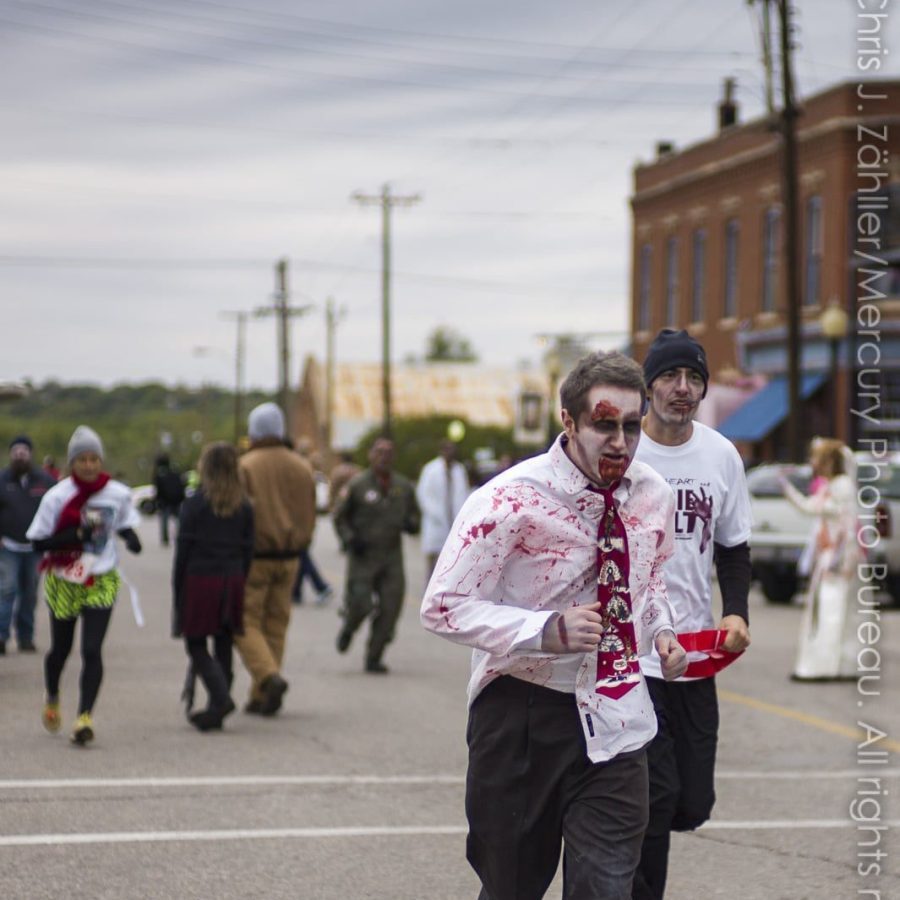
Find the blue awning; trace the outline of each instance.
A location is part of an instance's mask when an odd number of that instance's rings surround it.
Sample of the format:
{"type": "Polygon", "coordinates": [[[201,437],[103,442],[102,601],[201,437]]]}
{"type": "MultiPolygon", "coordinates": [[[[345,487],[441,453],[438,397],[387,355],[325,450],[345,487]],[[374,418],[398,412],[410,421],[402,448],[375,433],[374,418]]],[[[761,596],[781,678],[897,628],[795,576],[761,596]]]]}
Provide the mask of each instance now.
{"type": "MultiPolygon", "coordinates": [[[[732,441],[742,441],[755,442],[763,439],[786,418],[788,411],[788,386],[786,377],[780,376],[773,379],[763,388],[718,426],[719,432],[732,441]]],[[[801,399],[807,399],[823,384],[827,377],[825,373],[814,373],[801,376],[800,391],[801,399]]]]}

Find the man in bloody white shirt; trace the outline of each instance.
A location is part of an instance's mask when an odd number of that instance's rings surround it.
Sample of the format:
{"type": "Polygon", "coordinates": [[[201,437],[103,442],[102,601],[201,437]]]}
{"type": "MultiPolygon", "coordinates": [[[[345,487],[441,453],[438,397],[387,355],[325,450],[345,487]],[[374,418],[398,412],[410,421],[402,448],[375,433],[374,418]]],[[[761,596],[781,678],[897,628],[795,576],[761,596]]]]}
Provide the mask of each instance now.
{"type": "Polygon", "coordinates": [[[682,674],[688,660],[673,631],[673,621],[660,569],[673,550],[674,496],[663,480],[647,466],[632,461],[641,433],[645,386],[639,365],[618,353],[596,354],[582,359],[564,381],[560,391],[564,431],[547,452],[509,469],[469,496],[442,550],[422,604],[421,618],[427,630],[474,648],[469,689],[469,763],[465,804],[470,828],[466,855],[482,882],[481,900],[539,900],[552,882],[564,841],[564,894],[568,900],[627,900],[648,816],[646,746],[657,732],[653,708],[637,658],[655,645],[666,679],[682,674]]]}

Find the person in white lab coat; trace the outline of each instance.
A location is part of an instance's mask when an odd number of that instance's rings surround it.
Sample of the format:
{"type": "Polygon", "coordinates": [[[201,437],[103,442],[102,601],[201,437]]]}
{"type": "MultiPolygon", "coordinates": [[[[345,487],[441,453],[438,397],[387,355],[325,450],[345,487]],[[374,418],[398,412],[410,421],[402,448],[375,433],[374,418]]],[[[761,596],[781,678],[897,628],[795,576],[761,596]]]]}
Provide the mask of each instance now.
{"type": "Polygon", "coordinates": [[[422,515],[421,545],[426,558],[426,584],[430,578],[441,550],[450,532],[452,524],[469,493],[468,479],[464,466],[456,459],[457,447],[455,443],[445,439],[440,445],[439,456],[426,463],[420,474],[416,490],[416,494],[422,515]]]}

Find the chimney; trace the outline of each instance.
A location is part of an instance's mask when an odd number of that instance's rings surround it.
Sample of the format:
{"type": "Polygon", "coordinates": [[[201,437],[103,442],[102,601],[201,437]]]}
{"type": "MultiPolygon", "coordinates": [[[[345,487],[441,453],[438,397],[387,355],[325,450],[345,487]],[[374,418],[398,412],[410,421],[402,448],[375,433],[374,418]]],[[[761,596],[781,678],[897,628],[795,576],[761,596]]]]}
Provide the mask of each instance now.
{"type": "Polygon", "coordinates": [[[669,141],[658,141],[656,145],[656,150],[657,158],[660,159],[672,154],[674,151],[674,144],[669,141]]]}
{"type": "Polygon", "coordinates": [[[724,80],[724,96],[718,107],[718,116],[719,130],[723,131],[737,123],[737,106],[733,98],[735,83],[735,78],[729,77],[724,80]]]}

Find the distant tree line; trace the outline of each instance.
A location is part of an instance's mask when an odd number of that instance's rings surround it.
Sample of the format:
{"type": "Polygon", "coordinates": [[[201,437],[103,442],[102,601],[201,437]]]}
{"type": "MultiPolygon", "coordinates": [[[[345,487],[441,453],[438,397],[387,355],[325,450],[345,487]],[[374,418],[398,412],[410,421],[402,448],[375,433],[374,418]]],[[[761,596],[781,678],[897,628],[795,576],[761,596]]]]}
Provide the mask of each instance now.
{"type": "MultiPolygon", "coordinates": [[[[32,387],[24,396],[0,403],[0,465],[5,465],[5,449],[14,436],[26,432],[33,440],[37,464],[50,454],[60,469],[65,469],[67,443],[77,424],[88,424],[97,431],[104,442],[107,470],[133,486],[150,481],[155,456],[165,448],[175,466],[183,470],[195,467],[201,448],[212,440],[234,440],[234,394],[228,389],[210,385],[200,387],[170,386],[157,382],[118,385],[111,388],[51,381],[32,387]],[[163,444],[163,435],[169,436],[168,445],[163,444]]],[[[454,416],[438,415],[425,418],[398,418],[393,422],[397,470],[415,480],[425,462],[434,457],[454,416]]],[[[477,451],[487,452],[498,459],[506,453],[515,460],[534,453],[534,449],[516,446],[511,427],[473,425],[464,421],[465,435],[459,444],[459,459],[472,462],[477,451]]],[[[359,464],[366,467],[368,449],[381,428],[377,426],[361,437],[354,455],[359,464]]],[[[247,414],[256,404],[277,399],[272,393],[254,391],[243,396],[243,425],[247,414]]]]}
{"type": "MultiPolygon", "coordinates": [[[[424,464],[437,455],[441,441],[447,438],[449,423],[459,417],[446,415],[435,415],[425,418],[419,417],[395,418],[392,423],[392,438],[395,444],[395,466],[397,470],[413,480],[417,479],[424,464]]],[[[538,452],[532,447],[521,447],[514,442],[512,427],[474,425],[462,420],[465,426],[465,436],[458,444],[458,459],[468,465],[474,462],[477,451],[489,451],[495,460],[506,454],[516,461],[538,452]]],[[[367,453],[372,443],[381,433],[381,426],[375,426],[361,437],[354,455],[354,461],[363,467],[368,465],[367,453]]]]}
{"type": "MultiPolygon", "coordinates": [[[[167,450],[175,465],[185,469],[195,466],[202,445],[213,440],[234,440],[234,394],[229,390],[214,386],[191,387],[166,385],[158,382],[119,385],[108,389],[86,384],[65,384],[49,381],[30,389],[26,395],[0,404],[0,437],[4,450],[13,436],[25,432],[33,439],[38,464],[47,455],[53,456],[60,468],[64,468],[68,441],[76,425],[87,423],[99,433],[104,443],[108,469],[131,485],[149,481],[155,455],[164,449],[161,440],[165,433],[172,438],[167,450]]],[[[245,394],[243,401],[244,415],[257,404],[274,398],[273,394],[255,391],[245,394]]]]}

